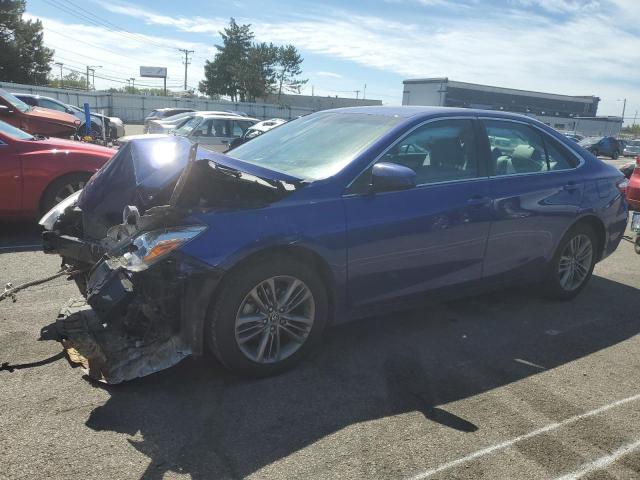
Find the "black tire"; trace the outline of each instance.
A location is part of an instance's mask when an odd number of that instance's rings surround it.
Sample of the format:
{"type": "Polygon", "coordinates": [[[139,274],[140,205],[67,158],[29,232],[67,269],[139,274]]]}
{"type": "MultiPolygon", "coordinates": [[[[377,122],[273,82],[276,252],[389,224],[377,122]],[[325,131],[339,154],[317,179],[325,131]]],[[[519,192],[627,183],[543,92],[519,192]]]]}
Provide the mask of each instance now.
{"type": "Polygon", "coordinates": [[[616,149],[612,154],[611,158],[614,160],[617,160],[619,156],[619,153],[616,149]]]}
{"type": "Polygon", "coordinates": [[[71,174],[65,175],[55,180],[48,186],[43,195],[40,203],[41,209],[41,214],[45,213],[55,206],[60,201],[72,193],[68,186],[71,186],[74,192],[79,188],[83,188],[84,185],[92,175],[85,173],[75,173],[71,174]]]}
{"type": "Polygon", "coordinates": [[[594,231],[589,225],[583,224],[578,224],[571,228],[562,239],[549,265],[547,274],[542,284],[542,290],[547,297],[558,300],[567,300],[573,298],[586,286],[590,279],[596,263],[600,246],[599,241],[594,231]],[[562,286],[560,272],[560,260],[565,249],[572,240],[581,235],[587,237],[591,243],[592,252],[590,264],[587,270],[587,274],[576,288],[568,289],[562,286]]]}
{"type": "Polygon", "coordinates": [[[314,349],[320,341],[328,318],[328,297],[324,282],[314,270],[303,263],[285,256],[258,259],[231,272],[223,281],[209,309],[205,333],[209,348],[222,364],[233,372],[254,377],[263,377],[278,374],[296,365],[314,349]],[[236,338],[236,317],[246,297],[253,288],[270,277],[293,277],[302,281],[311,293],[315,307],[312,325],[305,340],[296,351],[286,358],[268,363],[259,363],[249,358],[241,349],[236,338]]]}
{"type": "Polygon", "coordinates": [[[598,150],[594,149],[593,148],[592,152],[594,156],[598,157],[599,155],[599,154],[598,150]]]}

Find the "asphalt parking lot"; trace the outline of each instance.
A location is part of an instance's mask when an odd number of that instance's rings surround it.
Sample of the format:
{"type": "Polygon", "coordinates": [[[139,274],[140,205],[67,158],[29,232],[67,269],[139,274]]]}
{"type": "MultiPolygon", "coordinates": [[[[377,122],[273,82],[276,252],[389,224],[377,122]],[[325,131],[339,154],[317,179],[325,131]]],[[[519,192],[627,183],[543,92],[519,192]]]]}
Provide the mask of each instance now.
{"type": "MultiPolygon", "coordinates": [[[[51,332],[60,305],[77,294],[76,287],[62,279],[20,293],[17,303],[0,303],[0,478],[222,479],[231,478],[277,479],[290,478],[374,479],[435,478],[445,479],[640,478],[640,259],[630,242],[624,240],[616,252],[597,266],[592,281],[579,297],[569,302],[547,302],[526,289],[502,291],[338,326],[328,331],[322,349],[296,369],[278,377],[260,380],[242,380],[227,373],[212,358],[188,359],[172,369],[110,388],[90,381],[68,364],[51,332]]],[[[0,224],[0,281],[17,284],[58,269],[58,257],[45,255],[39,250],[38,229],[28,224],[0,224]]]]}

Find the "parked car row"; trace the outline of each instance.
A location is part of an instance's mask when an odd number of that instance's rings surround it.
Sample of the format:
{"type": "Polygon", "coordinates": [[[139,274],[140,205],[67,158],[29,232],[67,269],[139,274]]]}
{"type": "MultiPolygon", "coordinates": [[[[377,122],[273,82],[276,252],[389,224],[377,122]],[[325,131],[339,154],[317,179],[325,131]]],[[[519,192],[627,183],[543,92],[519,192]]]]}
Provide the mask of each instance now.
{"type": "MultiPolygon", "coordinates": [[[[66,104],[54,98],[38,95],[18,93],[14,94],[17,98],[30,105],[68,113],[79,119],[81,123],[80,130],[81,135],[87,133],[85,128],[86,120],[84,109],[74,105],[66,104]]],[[[103,137],[108,140],[114,140],[124,135],[124,125],[121,119],[117,117],[110,117],[99,113],[91,112],[90,115],[91,119],[90,128],[88,133],[91,137],[99,139],[103,137]]]]}
{"type": "Polygon", "coordinates": [[[225,111],[199,111],[171,108],[155,110],[145,118],[144,134],[121,137],[117,144],[122,145],[132,140],[144,137],[148,135],[164,135],[171,134],[187,138],[210,149],[222,152],[238,146],[265,132],[285,123],[286,120],[275,118],[262,121],[252,118],[241,112],[225,111]]]}
{"type": "MultiPolygon", "coordinates": [[[[85,113],[83,108],[77,106],[66,104],[54,98],[38,95],[18,93],[12,94],[0,88],[0,119],[5,122],[33,135],[41,135],[64,138],[83,137],[87,134],[85,113]]],[[[91,112],[91,121],[88,134],[94,139],[104,138],[109,141],[124,135],[124,125],[121,119],[91,112]]]]}

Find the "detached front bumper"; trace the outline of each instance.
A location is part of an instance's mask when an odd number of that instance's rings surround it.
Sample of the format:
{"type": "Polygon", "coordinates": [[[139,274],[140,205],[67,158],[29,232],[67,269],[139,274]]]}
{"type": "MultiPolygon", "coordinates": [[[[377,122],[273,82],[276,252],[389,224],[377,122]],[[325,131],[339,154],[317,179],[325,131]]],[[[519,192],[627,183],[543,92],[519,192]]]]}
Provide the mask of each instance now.
{"type": "MultiPolygon", "coordinates": [[[[60,339],[71,361],[82,366],[91,377],[102,382],[113,384],[150,374],[174,365],[191,354],[201,354],[203,350],[203,335],[207,308],[222,273],[189,259],[174,255],[142,271],[134,272],[124,267],[121,258],[104,258],[92,268],[86,284],[86,299],[73,299],[61,309],[56,323],[60,339]]],[[[89,247],[77,246],[73,241],[70,248],[87,251],[89,247]]]]}

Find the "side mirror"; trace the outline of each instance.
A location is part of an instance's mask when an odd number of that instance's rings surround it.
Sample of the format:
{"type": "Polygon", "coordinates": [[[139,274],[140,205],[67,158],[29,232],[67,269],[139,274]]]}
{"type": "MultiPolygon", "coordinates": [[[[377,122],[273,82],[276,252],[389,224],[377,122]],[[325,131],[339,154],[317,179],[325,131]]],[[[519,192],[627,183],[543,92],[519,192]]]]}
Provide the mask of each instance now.
{"type": "Polygon", "coordinates": [[[13,110],[8,107],[4,105],[0,105],[0,115],[7,115],[13,113],[13,110]]]}
{"type": "Polygon", "coordinates": [[[372,181],[371,186],[373,192],[394,191],[408,189],[412,188],[416,186],[416,172],[410,168],[398,164],[385,162],[374,164],[372,171],[372,181]]]}

